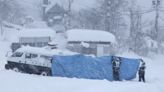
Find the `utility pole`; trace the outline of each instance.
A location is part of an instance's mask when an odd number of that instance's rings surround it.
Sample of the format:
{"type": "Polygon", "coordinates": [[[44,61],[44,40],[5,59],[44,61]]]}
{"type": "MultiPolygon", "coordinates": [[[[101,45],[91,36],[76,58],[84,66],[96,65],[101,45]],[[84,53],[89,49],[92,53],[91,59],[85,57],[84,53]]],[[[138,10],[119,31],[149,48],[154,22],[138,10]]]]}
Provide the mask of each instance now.
{"type": "Polygon", "coordinates": [[[72,28],[71,27],[71,22],[72,12],[72,8],[71,10],[72,6],[72,5],[74,1],[75,0],[68,0],[68,29],[72,28]]]}
{"type": "Polygon", "coordinates": [[[159,32],[158,34],[159,30],[159,9],[161,2],[161,0],[153,0],[152,2],[153,6],[155,9],[156,14],[155,21],[155,32],[153,32],[154,34],[153,38],[154,40],[158,40],[158,36],[159,32]]]}
{"type": "Polygon", "coordinates": [[[45,18],[46,16],[45,17],[46,13],[46,9],[49,3],[49,0],[43,0],[42,8],[43,10],[42,17],[43,15],[43,20],[47,19],[45,18]]]}

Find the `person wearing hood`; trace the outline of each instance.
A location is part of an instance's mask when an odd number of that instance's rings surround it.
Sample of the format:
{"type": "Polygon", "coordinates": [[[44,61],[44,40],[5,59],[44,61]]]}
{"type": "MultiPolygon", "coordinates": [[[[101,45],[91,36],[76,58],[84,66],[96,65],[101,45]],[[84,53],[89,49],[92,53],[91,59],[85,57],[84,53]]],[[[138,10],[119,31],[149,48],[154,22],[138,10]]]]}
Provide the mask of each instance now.
{"type": "Polygon", "coordinates": [[[139,78],[139,82],[143,81],[144,83],[145,81],[145,72],[146,66],[145,62],[141,59],[141,66],[139,68],[138,72],[139,78]]]}
{"type": "Polygon", "coordinates": [[[119,57],[114,57],[113,55],[112,59],[113,71],[113,79],[117,81],[121,80],[120,79],[120,69],[121,61],[119,57]]]}

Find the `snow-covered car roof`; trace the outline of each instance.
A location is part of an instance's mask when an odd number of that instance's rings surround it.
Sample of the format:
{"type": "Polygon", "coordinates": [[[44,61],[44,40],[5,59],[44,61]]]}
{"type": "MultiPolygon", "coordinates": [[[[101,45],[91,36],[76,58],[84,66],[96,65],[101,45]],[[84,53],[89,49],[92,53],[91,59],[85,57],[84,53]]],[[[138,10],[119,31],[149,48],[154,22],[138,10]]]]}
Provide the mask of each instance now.
{"type": "Polygon", "coordinates": [[[78,53],[70,51],[66,49],[52,49],[44,47],[45,48],[34,47],[27,46],[19,48],[16,52],[23,52],[28,53],[39,54],[48,56],[59,55],[73,55],[78,54],[78,53]]]}
{"type": "Polygon", "coordinates": [[[68,39],[66,40],[71,41],[84,41],[99,42],[110,42],[115,43],[116,42],[115,37],[112,33],[104,31],[98,30],[94,30],[80,29],[71,29],[73,30],[69,30],[67,31],[67,35],[68,39]]]}

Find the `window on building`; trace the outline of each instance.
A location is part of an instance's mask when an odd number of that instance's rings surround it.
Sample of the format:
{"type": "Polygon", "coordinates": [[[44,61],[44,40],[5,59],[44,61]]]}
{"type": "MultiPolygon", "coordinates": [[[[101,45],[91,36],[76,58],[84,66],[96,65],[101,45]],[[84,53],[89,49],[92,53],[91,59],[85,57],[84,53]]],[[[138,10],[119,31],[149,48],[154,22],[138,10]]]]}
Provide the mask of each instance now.
{"type": "Polygon", "coordinates": [[[41,42],[39,43],[38,41],[37,46],[38,47],[42,47],[43,46],[41,42]]]}
{"type": "Polygon", "coordinates": [[[90,48],[95,48],[96,49],[97,48],[97,44],[95,43],[90,43],[90,48]]]}

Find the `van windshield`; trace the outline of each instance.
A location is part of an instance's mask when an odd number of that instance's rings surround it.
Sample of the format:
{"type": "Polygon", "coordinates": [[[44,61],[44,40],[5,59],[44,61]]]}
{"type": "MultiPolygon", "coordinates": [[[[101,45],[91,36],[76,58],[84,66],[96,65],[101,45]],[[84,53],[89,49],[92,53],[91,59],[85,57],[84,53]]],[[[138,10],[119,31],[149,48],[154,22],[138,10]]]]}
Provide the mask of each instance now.
{"type": "Polygon", "coordinates": [[[22,52],[16,52],[10,57],[20,57],[24,54],[22,52]]]}

